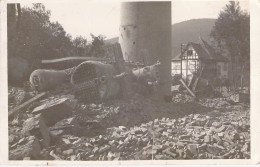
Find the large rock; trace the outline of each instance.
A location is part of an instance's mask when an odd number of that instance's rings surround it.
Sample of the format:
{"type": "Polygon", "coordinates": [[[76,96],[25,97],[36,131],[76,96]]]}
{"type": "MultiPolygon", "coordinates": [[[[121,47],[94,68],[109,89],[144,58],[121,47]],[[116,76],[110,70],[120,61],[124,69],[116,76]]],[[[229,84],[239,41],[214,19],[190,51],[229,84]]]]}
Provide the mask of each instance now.
{"type": "Polygon", "coordinates": [[[54,124],[63,119],[71,116],[72,115],[72,111],[74,107],[69,101],[67,98],[63,98],[59,99],[55,99],[47,102],[42,105],[37,107],[33,110],[33,114],[37,114],[41,113],[47,125],[50,126],[54,125],[54,124]]]}

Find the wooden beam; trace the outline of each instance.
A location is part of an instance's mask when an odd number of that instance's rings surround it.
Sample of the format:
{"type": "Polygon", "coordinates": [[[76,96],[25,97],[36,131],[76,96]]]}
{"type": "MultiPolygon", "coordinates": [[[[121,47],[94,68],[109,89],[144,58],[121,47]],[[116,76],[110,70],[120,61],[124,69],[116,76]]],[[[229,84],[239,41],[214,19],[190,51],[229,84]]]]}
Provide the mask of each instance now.
{"type": "Polygon", "coordinates": [[[8,118],[9,117],[15,116],[13,115],[18,112],[28,106],[35,101],[38,100],[43,97],[48,93],[45,92],[43,92],[39,94],[27,101],[11,110],[8,114],[8,118]]]}
{"type": "Polygon", "coordinates": [[[195,97],[197,96],[191,91],[183,80],[184,79],[180,79],[180,81],[182,84],[194,98],[195,97]]]}

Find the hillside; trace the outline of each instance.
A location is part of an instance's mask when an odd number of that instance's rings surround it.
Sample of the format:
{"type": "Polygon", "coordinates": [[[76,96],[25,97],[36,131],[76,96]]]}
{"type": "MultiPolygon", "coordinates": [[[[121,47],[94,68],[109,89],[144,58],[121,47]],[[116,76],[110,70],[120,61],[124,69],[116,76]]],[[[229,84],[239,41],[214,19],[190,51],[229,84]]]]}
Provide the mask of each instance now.
{"type": "MultiPolygon", "coordinates": [[[[190,20],[178,23],[172,25],[172,56],[173,58],[177,56],[180,52],[180,44],[183,43],[191,42],[195,42],[199,39],[198,38],[200,34],[202,38],[206,40],[209,40],[209,35],[212,28],[214,24],[215,20],[216,19],[193,19],[191,20],[190,20]]],[[[116,38],[112,38],[105,41],[106,44],[110,44],[118,42],[118,37],[114,37],[116,38]]]]}
{"type": "Polygon", "coordinates": [[[211,30],[214,25],[215,19],[194,19],[190,20],[174,24],[173,26],[172,24],[172,52],[173,58],[177,56],[180,52],[180,47],[181,43],[193,42],[197,42],[199,36],[200,34],[202,38],[206,40],[209,40],[209,35],[211,30]]]}

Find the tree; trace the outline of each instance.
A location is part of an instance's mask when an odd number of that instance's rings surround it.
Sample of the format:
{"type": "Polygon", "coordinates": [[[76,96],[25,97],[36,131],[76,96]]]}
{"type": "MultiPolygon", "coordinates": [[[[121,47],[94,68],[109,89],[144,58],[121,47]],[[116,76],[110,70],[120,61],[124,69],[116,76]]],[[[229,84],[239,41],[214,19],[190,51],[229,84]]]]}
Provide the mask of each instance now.
{"type": "Polygon", "coordinates": [[[231,61],[232,73],[233,86],[237,89],[239,77],[243,82],[244,73],[244,69],[249,65],[250,57],[250,14],[245,11],[241,10],[239,3],[240,2],[230,1],[220,13],[210,34],[216,42],[219,49],[223,53],[227,52],[230,56],[231,61]],[[238,62],[244,62],[239,64],[238,62]]]}
{"type": "Polygon", "coordinates": [[[59,22],[50,22],[51,12],[46,9],[44,5],[40,3],[36,3],[31,7],[25,7],[21,8],[19,4],[8,4],[8,17],[7,21],[8,27],[8,73],[10,83],[16,83],[28,80],[30,73],[34,70],[39,67],[41,60],[46,59],[52,59],[64,57],[77,56],[84,56],[89,55],[97,57],[103,57],[105,52],[103,48],[105,36],[102,35],[96,36],[91,33],[92,41],[90,45],[87,44],[87,40],[81,36],[79,36],[73,39],[64,29],[59,22]],[[21,66],[23,70],[19,69],[21,66]]]}
{"type": "Polygon", "coordinates": [[[44,30],[48,24],[49,20],[50,12],[45,10],[44,6],[40,4],[35,4],[31,9],[27,8],[17,9],[19,14],[16,20],[16,11],[15,13],[16,8],[13,7],[12,4],[9,4],[8,9],[8,57],[8,74],[15,74],[18,70],[17,76],[21,76],[17,79],[16,75],[9,75],[9,79],[15,82],[21,81],[21,79],[26,79],[30,73],[31,66],[37,59],[35,58],[39,57],[36,53],[43,48],[41,43],[46,39],[46,34],[44,30]],[[24,70],[19,69],[22,65],[24,70]],[[16,21],[16,28],[12,28],[14,27],[16,21]]]}
{"type": "Polygon", "coordinates": [[[22,8],[21,11],[17,6],[18,12],[20,11],[20,15],[16,16],[16,7],[13,5],[9,5],[8,8],[8,60],[12,59],[11,66],[8,66],[8,71],[12,71],[14,69],[19,67],[19,61],[13,61],[13,59],[23,60],[27,62],[29,70],[26,72],[26,76],[22,75],[23,80],[28,79],[30,72],[36,68],[39,68],[39,64],[41,60],[46,59],[51,59],[70,56],[74,55],[74,47],[72,43],[71,36],[67,34],[62,25],[57,22],[50,22],[51,11],[46,10],[44,5],[39,3],[40,4],[33,4],[32,8],[26,7],[22,8]]]}
{"type": "Polygon", "coordinates": [[[89,51],[87,43],[87,39],[81,36],[77,36],[79,37],[74,38],[72,42],[74,47],[75,47],[75,51],[78,57],[79,56],[85,56],[87,55],[89,51]]]}
{"type": "Polygon", "coordinates": [[[17,36],[19,32],[20,23],[21,17],[21,8],[20,4],[19,4],[12,3],[7,5],[8,14],[7,12],[8,21],[7,19],[8,31],[8,39],[13,42],[12,45],[8,45],[8,50],[11,55],[15,53],[16,52],[17,42],[17,36]]]}
{"type": "MultiPolygon", "coordinates": [[[[32,8],[27,8],[29,7],[22,8],[22,14],[20,26],[18,35],[16,35],[16,38],[8,38],[8,42],[10,46],[13,46],[13,43],[17,43],[16,52],[13,53],[11,49],[8,56],[13,57],[22,57],[29,60],[40,59],[40,60],[45,59],[49,59],[70,56],[72,56],[73,45],[71,40],[71,36],[68,34],[66,32],[60,23],[56,22],[51,22],[50,19],[51,12],[45,9],[45,6],[42,4],[34,4],[32,8]]],[[[11,37],[15,32],[10,32],[11,37]]]]}
{"type": "Polygon", "coordinates": [[[104,45],[104,40],[106,37],[100,34],[101,35],[96,36],[91,33],[92,41],[90,48],[90,55],[94,57],[103,57],[105,53],[105,51],[103,47],[104,45]]]}

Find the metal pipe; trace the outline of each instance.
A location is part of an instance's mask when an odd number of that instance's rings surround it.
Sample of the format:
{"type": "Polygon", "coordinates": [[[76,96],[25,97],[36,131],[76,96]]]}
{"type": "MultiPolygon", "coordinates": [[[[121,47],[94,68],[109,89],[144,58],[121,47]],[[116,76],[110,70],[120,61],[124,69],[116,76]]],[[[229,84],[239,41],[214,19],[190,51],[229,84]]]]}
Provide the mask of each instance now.
{"type": "Polygon", "coordinates": [[[58,70],[53,70],[41,69],[37,69],[31,73],[30,78],[29,80],[32,88],[38,91],[47,91],[53,89],[62,84],[69,84],[71,71],[74,69],[58,70]]]}
{"type": "Polygon", "coordinates": [[[158,81],[160,80],[159,71],[160,62],[159,61],[155,64],[150,66],[148,66],[141,68],[135,69],[132,71],[133,75],[136,80],[140,79],[144,79],[148,81],[155,82],[153,81],[158,81]]]}
{"type": "Polygon", "coordinates": [[[71,82],[73,89],[74,87],[76,97],[83,100],[87,102],[95,102],[107,100],[113,98],[117,96],[119,92],[120,86],[119,82],[114,79],[114,76],[118,73],[113,65],[100,62],[96,61],[86,61],[77,66],[73,72],[71,78],[71,82]]]}

